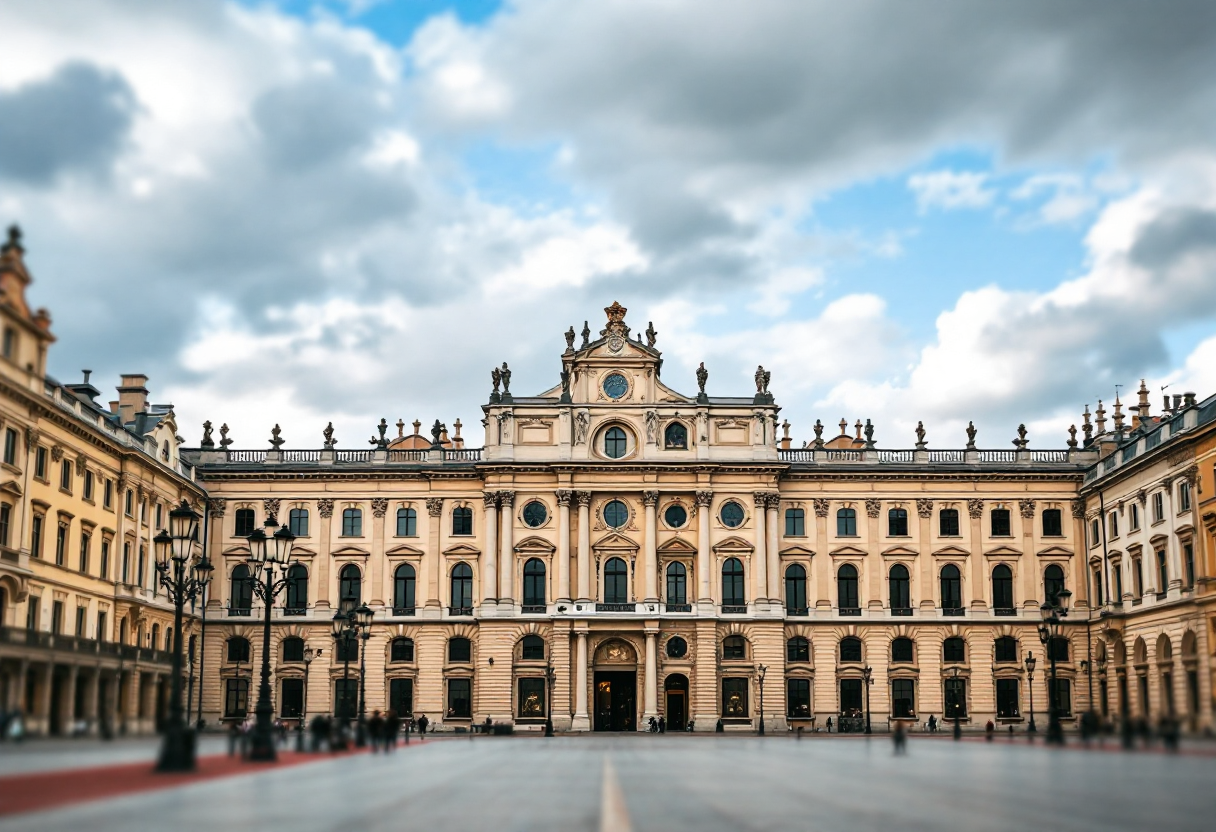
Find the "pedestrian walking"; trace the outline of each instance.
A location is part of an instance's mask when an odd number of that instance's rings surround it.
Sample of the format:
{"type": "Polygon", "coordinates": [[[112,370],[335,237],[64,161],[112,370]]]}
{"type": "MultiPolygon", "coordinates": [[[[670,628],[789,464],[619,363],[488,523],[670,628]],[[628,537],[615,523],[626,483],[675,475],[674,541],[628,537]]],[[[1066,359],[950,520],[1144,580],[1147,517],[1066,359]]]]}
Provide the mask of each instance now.
{"type": "Polygon", "coordinates": [[[401,720],[395,710],[390,709],[385,716],[384,735],[384,748],[387,753],[395,750],[398,736],[401,726],[401,720]]]}
{"type": "Polygon", "coordinates": [[[658,726],[660,734],[665,734],[666,730],[666,722],[664,716],[660,716],[658,720],[658,726]]]}
{"type": "Polygon", "coordinates": [[[417,724],[420,741],[424,740],[428,725],[429,725],[429,720],[423,712],[417,719],[417,724]]]}
{"type": "Polygon", "coordinates": [[[379,710],[374,710],[372,715],[367,722],[367,730],[372,752],[377,753],[380,749],[383,738],[384,720],[379,710]]]}
{"type": "Polygon", "coordinates": [[[826,721],[827,733],[831,734],[833,725],[832,717],[830,715],[826,721]]]}
{"type": "Polygon", "coordinates": [[[937,721],[935,715],[930,714],[928,721],[928,729],[930,733],[936,733],[937,729],[937,721]]]}
{"type": "Polygon", "coordinates": [[[986,740],[990,742],[993,741],[994,737],[995,726],[992,720],[988,720],[985,727],[986,735],[986,740]]]}

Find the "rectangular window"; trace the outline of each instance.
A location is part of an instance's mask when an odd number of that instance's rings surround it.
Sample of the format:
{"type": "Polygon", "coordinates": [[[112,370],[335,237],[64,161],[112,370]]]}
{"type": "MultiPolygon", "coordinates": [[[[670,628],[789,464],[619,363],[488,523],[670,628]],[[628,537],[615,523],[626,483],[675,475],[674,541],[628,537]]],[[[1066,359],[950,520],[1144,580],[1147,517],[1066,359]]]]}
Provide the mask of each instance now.
{"type": "Polygon", "coordinates": [[[52,613],[51,632],[57,635],[62,633],[64,621],[64,602],[60,601],[54,601],[52,607],[52,613]]]}
{"type": "Polygon", "coordinates": [[[70,493],[72,484],[72,464],[70,460],[65,459],[61,461],[61,478],[60,489],[70,493]]]}
{"type": "Polygon", "coordinates": [[[411,508],[400,508],[397,513],[397,536],[410,537],[417,537],[417,514],[415,510],[411,508]]]}
{"type": "Polygon", "coordinates": [[[42,446],[38,446],[35,452],[35,477],[44,481],[47,479],[47,449],[42,446]]]}
{"type": "Polygon", "coordinates": [[[31,595],[28,599],[27,604],[27,612],[26,627],[30,630],[37,630],[40,622],[40,597],[31,595]]]}
{"type": "Polygon", "coordinates": [[[86,631],[87,607],[78,607],[77,610],[75,626],[75,635],[82,638],[86,635],[86,631]]]}
{"type": "Polygon", "coordinates": [[[1164,509],[1163,492],[1157,492],[1153,494],[1153,523],[1160,522],[1164,519],[1164,509]]]}
{"type": "Polygon", "coordinates": [[[362,536],[362,514],[360,509],[347,509],[343,511],[342,536],[362,536]]]}
{"type": "Polygon", "coordinates": [[[805,536],[805,510],[801,508],[788,508],[785,514],[785,536],[805,536]]]}
{"type": "Polygon", "coordinates": [[[1190,510],[1191,506],[1191,491],[1189,482],[1183,481],[1179,486],[1178,492],[1179,496],[1179,512],[1184,512],[1190,510]]]}
{"type": "Polygon", "coordinates": [[[84,475],[82,493],[83,491],[83,499],[90,501],[94,500],[94,475],[92,471],[86,470],[84,475]]]}
{"type": "Polygon", "coordinates": [[[66,550],[68,539],[68,524],[62,521],[58,524],[55,554],[55,563],[60,566],[66,565],[66,550]]]}
{"type": "Polygon", "coordinates": [[[81,539],[79,571],[86,574],[89,572],[89,549],[91,540],[91,536],[86,533],[82,533],[81,539]]]}
{"type": "Polygon", "coordinates": [[[42,541],[44,521],[44,516],[36,514],[32,520],[31,545],[31,556],[38,558],[42,558],[42,541]]]}
{"type": "Polygon", "coordinates": [[[1098,606],[1100,606],[1104,603],[1103,598],[1104,598],[1103,589],[1102,573],[1100,569],[1093,569],[1094,592],[1094,596],[1097,602],[1098,606]]]}
{"type": "Polygon", "coordinates": [[[991,516],[991,536],[996,537],[1006,537],[1011,536],[1011,530],[1010,513],[1009,509],[1000,508],[992,509],[991,516]]]}
{"type": "Polygon", "coordinates": [[[281,683],[281,696],[280,715],[285,718],[299,718],[303,715],[304,697],[304,680],[300,678],[284,678],[281,683]]]}
{"type": "Polygon", "coordinates": [[[1109,537],[1112,539],[1119,537],[1119,533],[1118,516],[1116,511],[1112,511],[1109,515],[1108,527],[1109,531],[1109,537]]]}
{"type": "Polygon", "coordinates": [[[405,717],[413,716],[413,680],[406,678],[390,679],[389,686],[389,708],[394,711],[400,716],[405,717]]]}
{"type": "Polygon", "coordinates": [[[297,537],[306,537],[309,533],[309,514],[307,509],[297,509],[290,510],[289,517],[289,529],[291,533],[297,537]]]}
{"type": "Polygon", "coordinates": [[[1003,678],[996,680],[997,704],[997,718],[1013,719],[1019,717],[1019,680],[1003,678]]]}
{"type": "Polygon", "coordinates": [[[748,705],[748,692],[749,680],[745,678],[722,678],[722,717],[727,718],[745,719],[751,717],[748,705]]]}
{"type": "Polygon", "coordinates": [[[787,682],[787,717],[795,719],[806,719],[811,717],[811,699],[810,680],[803,678],[789,678],[787,682]]]}
{"type": "Polygon", "coordinates": [[[857,536],[856,513],[854,509],[840,509],[837,514],[837,537],[853,537],[857,536]]]}
{"type": "Polygon", "coordinates": [[[155,507],[155,527],[159,529],[163,527],[163,517],[162,512],[163,506],[158,502],[155,507]]]}
{"type": "Polygon", "coordinates": [[[1062,511],[1059,509],[1046,509],[1042,515],[1043,536],[1063,536],[1062,517],[1062,511]]]}
{"type": "Polygon", "coordinates": [[[1183,546],[1183,555],[1186,585],[1189,588],[1193,586],[1195,581],[1195,570],[1193,544],[1188,543],[1183,546]]]}
{"type": "Polygon", "coordinates": [[[133,492],[129,489],[125,491],[124,498],[124,514],[129,517],[133,516],[133,492]]]}
{"type": "Polygon", "coordinates": [[[103,538],[100,549],[99,577],[103,579],[108,578],[109,569],[110,541],[103,538]]]}
{"type": "Polygon", "coordinates": [[[1134,501],[1130,506],[1130,513],[1129,524],[1130,530],[1138,530],[1140,527],[1139,506],[1134,501]]]}
{"type": "Polygon", "coordinates": [[[17,335],[15,330],[11,327],[5,327],[3,334],[3,357],[10,360],[16,360],[16,351],[17,335]]]}
{"type": "Polygon", "coordinates": [[[914,681],[910,679],[893,679],[892,684],[892,716],[896,718],[915,718],[914,681]]]}
{"type": "Polygon", "coordinates": [[[949,677],[945,679],[945,706],[944,717],[950,719],[967,716],[966,689],[966,679],[949,677]]]}
{"type": "Polygon", "coordinates": [[[546,683],[544,678],[538,677],[527,677],[518,679],[518,692],[517,713],[519,718],[528,719],[543,719],[546,715],[545,707],[546,683]]]}
{"type": "Polygon", "coordinates": [[[103,489],[103,507],[107,509],[112,508],[113,498],[113,481],[106,478],[103,489]]]}
{"type": "Polygon", "coordinates": [[[130,563],[131,545],[129,541],[125,541],[123,545],[123,551],[121,569],[121,579],[123,583],[129,583],[130,569],[130,563]]]}
{"type": "Polygon", "coordinates": [[[247,715],[248,703],[249,680],[245,678],[226,678],[225,683],[225,701],[224,714],[225,718],[243,718],[247,715]]]}
{"type": "Polygon", "coordinates": [[[446,717],[460,719],[471,718],[471,678],[449,678],[448,683],[448,692],[446,717]]]}
{"type": "Polygon", "coordinates": [[[1158,565],[1158,573],[1159,581],[1157,589],[1158,593],[1165,593],[1168,587],[1169,580],[1166,556],[1165,550],[1158,550],[1156,554],[1158,565]]]}
{"type": "Polygon", "coordinates": [[[4,463],[11,465],[16,465],[17,456],[18,438],[17,431],[11,428],[6,428],[4,438],[3,459],[4,463]]]}
{"type": "Polygon", "coordinates": [[[943,509],[939,514],[939,535],[945,537],[956,537],[960,535],[959,518],[959,514],[957,509],[943,509]]]}
{"type": "Polygon", "coordinates": [[[906,509],[891,509],[888,515],[888,522],[889,526],[888,535],[892,537],[903,537],[908,535],[908,521],[906,509]]]}
{"type": "Polygon", "coordinates": [[[1099,522],[1096,518],[1091,521],[1090,532],[1090,547],[1096,547],[1101,543],[1099,522]]]}
{"type": "Polygon", "coordinates": [[[1122,576],[1122,572],[1121,563],[1112,563],[1112,575],[1114,580],[1113,593],[1113,599],[1116,603],[1123,597],[1122,576]]]}
{"type": "MultiPolygon", "coordinates": [[[[1071,683],[1069,679],[1063,678],[1057,678],[1055,685],[1055,699],[1058,716],[1062,718],[1067,718],[1071,717],[1071,683]]],[[[1048,682],[1050,686],[1050,676],[1048,682]]]]}
{"type": "Polygon", "coordinates": [[[863,680],[859,678],[846,678],[840,680],[839,686],[840,696],[840,715],[847,717],[860,717],[863,712],[863,680]]]}
{"type": "Polygon", "coordinates": [[[1142,560],[1139,558],[1134,558],[1132,561],[1134,588],[1135,597],[1140,598],[1143,594],[1143,581],[1142,560]]]}
{"type": "Polygon", "coordinates": [[[0,546],[10,547],[10,537],[12,510],[12,505],[5,503],[0,504],[0,546]]]}

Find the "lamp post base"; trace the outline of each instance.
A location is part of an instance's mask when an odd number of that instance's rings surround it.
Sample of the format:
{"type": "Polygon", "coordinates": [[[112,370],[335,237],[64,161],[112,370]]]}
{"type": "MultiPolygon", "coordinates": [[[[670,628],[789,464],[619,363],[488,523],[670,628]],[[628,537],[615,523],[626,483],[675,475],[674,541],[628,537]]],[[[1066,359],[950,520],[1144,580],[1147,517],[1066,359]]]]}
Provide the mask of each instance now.
{"type": "Polygon", "coordinates": [[[181,772],[192,771],[196,769],[195,740],[194,732],[180,725],[171,725],[166,730],[162,741],[162,745],[156,768],[156,772],[181,772]]]}
{"type": "Polygon", "coordinates": [[[255,761],[274,762],[277,758],[274,739],[272,734],[259,731],[255,728],[251,737],[249,759],[255,761]]]}

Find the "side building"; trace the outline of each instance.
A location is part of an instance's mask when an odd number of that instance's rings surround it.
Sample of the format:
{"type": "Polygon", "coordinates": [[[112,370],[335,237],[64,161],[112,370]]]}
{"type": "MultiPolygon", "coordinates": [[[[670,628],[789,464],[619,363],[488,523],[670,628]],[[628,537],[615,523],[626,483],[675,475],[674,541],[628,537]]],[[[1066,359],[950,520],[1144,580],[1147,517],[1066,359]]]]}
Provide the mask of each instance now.
{"type": "Polygon", "coordinates": [[[31,279],[25,266],[19,232],[14,227],[0,251],[0,683],[0,710],[21,714],[28,732],[58,734],[151,732],[168,703],[173,611],[156,582],[152,537],[167,521],[167,511],[184,499],[202,507],[203,489],[193,481],[193,470],[179,459],[177,430],[171,406],[148,405],[145,375],[123,376],[116,401],[107,408],[95,400],[100,394],[85,371],[82,383],[64,385],[46,376],[47,353],[54,340],[47,310],[30,311],[25,298],[31,279]]]}
{"type": "MultiPolygon", "coordinates": [[[[243,719],[260,661],[261,612],[249,591],[246,536],[273,516],[297,534],[291,580],[272,615],[271,661],[277,712],[287,718],[355,710],[361,678],[368,708],[422,715],[446,730],[491,720],[538,728],[549,713],[559,730],[644,730],[650,717],[664,717],[670,730],[755,730],[762,716],[768,731],[797,727],[863,729],[867,714],[875,730],[957,716],[964,727],[1027,727],[1033,706],[1045,726],[1049,694],[1039,605],[1068,588],[1073,609],[1056,644],[1058,703],[1066,726],[1098,704],[1099,600],[1092,593],[1082,485],[1100,459],[1101,442],[1032,451],[1022,430],[1007,450],[981,450],[972,431],[963,449],[931,450],[922,431],[903,448],[878,449],[872,425],[840,423],[840,435],[794,447],[761,367],[752,395],[712,396],[703,366],[693,395],[666,386],[653,327],[635,337],[616,303],[597,339],[568,331],[557,385],[535,397],[514,395],[507,366],[493,372],[482,448],[465,448],[437,422],[430,437],[385,434],[372,450],[340,450],[330,433],[321,449],[288,450],[276,434],[268,450],[234,450],[228,438],[187,452],[208,492],[215,580],[208,610],[207,655],[219,658],[204,671],[204,714],[209,721],[243,719]],[[371,606],[374,622],[361,652],[336,653],[330,623],[343,598],[371,606]],[[1037,657],[1039,672],[1028,674],[1026,656],[1037,657]]],[[[1210,706],[1196,720],[1210,725],[1210,706]]]]}

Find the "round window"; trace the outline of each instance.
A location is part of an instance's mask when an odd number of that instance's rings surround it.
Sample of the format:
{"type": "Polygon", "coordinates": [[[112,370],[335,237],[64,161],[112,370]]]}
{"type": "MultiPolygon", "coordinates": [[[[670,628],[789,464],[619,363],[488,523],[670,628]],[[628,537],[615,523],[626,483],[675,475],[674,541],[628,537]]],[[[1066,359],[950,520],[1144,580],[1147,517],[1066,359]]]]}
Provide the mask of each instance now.
{"type": "Polygon", "coordinates": [[[666,644],[666,653],[671,658],[683,658],[687,653],[687,642],[681,637],[676,636],[669,639],[666,644]]]}
{"type": "Polygon", "coordinates": [[[623,527],[627,524],[629,517],[628,509],[624,503],[618,500],[614,500],[605,505],[603,512],[604,522],[610,527],[615,529],[623,527]]]}
{"type": "Polygon", "coordinates": [[[607,396],[612,399],[619,399],[625,396],[629,388],[628,382],[624,376],[618,373],[612,373],[605,378],[602,383],[602,389],[607,396]]]}
{"type": "Polygon", "coordinates": [[[686,509],[682,505],[676,504],[669,505],[664,513],[664,520],[669,527],[676,528],[681,528],[686,524],[688,517],[686,509]]]}
{"type": "Polygon", "coordinates": [[[547,519],[547,510],[544,504],[539,501],[534,500],[527,503],[523,508],[522,517],[525,524],[532,528],[537,528],[543,526],[547,519]]]}
{"type": "Polygon", "coordinates": [[[744,519],[744,510],[737,502],[731,501],[723,505],[720,511],[720,517],[722,524],[729,528],[735,528],[741,525],[744,519]]]}

